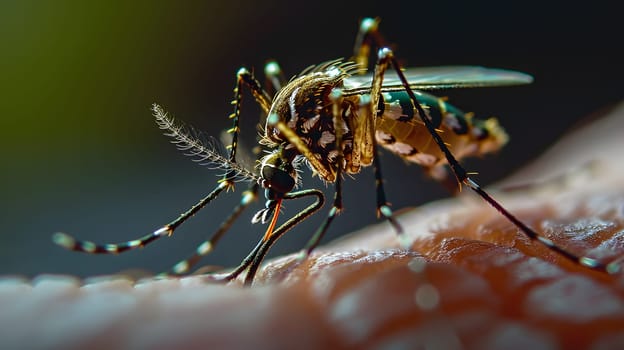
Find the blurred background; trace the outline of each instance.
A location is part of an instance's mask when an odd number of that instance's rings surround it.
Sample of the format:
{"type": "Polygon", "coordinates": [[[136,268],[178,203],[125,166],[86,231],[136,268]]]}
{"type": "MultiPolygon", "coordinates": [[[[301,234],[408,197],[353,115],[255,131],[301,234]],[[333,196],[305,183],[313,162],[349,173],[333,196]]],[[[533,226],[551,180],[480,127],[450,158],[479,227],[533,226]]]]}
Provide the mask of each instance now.
{"type": "MultiPolygon", "coordinates": [[[[0,3],[0,132],[0,190],[0,274],[70,273],[85,276],[111,273],[130,268],[142,268],[159,273],[186,256],[214,230],[240,199],[244,184],[221,197],[180,228],[172,238],[161,240],[145,249],[116,256],[93,256],[65,251],[51,243],[50,235],[57,230],[99,242],[116,242],[136,238],[172,220],[215,187],[216,173],[201,167],[180,154],[157,129],[148,107],[157,101],[179,119],[215,136],[230,125],[231,101],[236,69],[243,65],[261,74],[266,59],[277,58],[288,77],[308,66],[331,59],[350,56],[359,20],[367,16],[381,17],[381,31],[396,48],[396,53],[407,66],[466,64],[521,70],[536,76],[531,86],[441,92],[459,107],[483,117],[497,116],[511,135],[511,141],[499,154],[465,162],[469,171],[480,171],[477,180],[485,185],[503,177],[534,158],[586,116],[621,100],[624,74],[619,12],[595,2],[578,6],[567,2],[347,1],[296,2],[271,0],[248,2],[234,0],[223,2],[132,1],[113,4],[109,1],[4,1],[0,3]]],[[[448,195],[418,169],[385,152],[382,157],[388,197],[396,211],[448,195]]],[[[344,183],[345,212],[333,224],[325,241],[375,222],[374,177],[370,168],[344,183]]],[[[235,266],[255,244],[265,229],[259,225],[251,225],[249,219],[265,200],[261,200],[248,210],[204,264],[235,266]]],[[[271,252],[271,256],[299,250],[328,211],[327,205],[322,212],[288,233],[271,252]]],[[[251,103],[243,104],[243,143],[252,147],[259,110],[251,103]]],[[[323,183],[306,175],[303,183],[305,188],[324,188],[323,183]]],[[[287,203],[286,214],[293,214],[303,203],[287,203]]]]}

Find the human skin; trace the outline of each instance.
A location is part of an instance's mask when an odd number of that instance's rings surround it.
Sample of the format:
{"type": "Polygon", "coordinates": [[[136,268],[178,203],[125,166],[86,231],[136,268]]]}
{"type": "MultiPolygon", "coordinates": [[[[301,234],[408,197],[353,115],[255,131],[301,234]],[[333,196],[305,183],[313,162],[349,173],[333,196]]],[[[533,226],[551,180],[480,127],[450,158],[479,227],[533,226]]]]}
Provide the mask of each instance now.
{"type": "MultiPolygon", "coordinates": [[[[31,280],[8,278],[0,280],[0,349],[125,349],[316,348],[430,348],[453,349],[523,348],[540,349],[571,348],[624,349],[624,278],[622,273],[610,275],[576,265],[523,236],[514,226],[466,188],[460,196],[399,213],[398,218],[409,239],[409,249],[402,248],[391,226],[382,222],[319,248],[306,261],[300,262],[295,254],[271,260],[261,268],[251,288],[242,287],[242,278],[225,285],[211,283],[201,275],[160,280],[148,278],[137,281],[121,276],[81,280],[68,276],[41,276],[31,280]]],[[[569,135],[544,156],[491,190],[494,196],[523,221],[570,251],[607,262],[624,256],[624,164],[620,161],[624,144],[624,105],[619,105],[604,118],[569,135]]]]}

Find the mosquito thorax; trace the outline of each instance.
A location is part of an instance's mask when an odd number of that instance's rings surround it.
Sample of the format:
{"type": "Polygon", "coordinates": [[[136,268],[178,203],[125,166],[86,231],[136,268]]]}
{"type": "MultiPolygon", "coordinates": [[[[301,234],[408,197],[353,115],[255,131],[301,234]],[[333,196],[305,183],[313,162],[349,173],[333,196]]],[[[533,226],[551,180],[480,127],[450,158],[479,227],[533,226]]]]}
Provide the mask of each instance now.
{"type": "MultiPolygon", "coordinates": [[[[269,115],[275,115],[303,138],[310,137],[318,123],[325,119],[331,121],[331,110],[329,100],[330,93],[335,87],[340,86],[345,75],[336,66],[330,66],[318,71],[314,71],[300,76],[294,79],[282,88],[274,98],[269,115]]],[[[267,122],[265,136],[278,144],[284,142],[287,138],[267,122]]]]}

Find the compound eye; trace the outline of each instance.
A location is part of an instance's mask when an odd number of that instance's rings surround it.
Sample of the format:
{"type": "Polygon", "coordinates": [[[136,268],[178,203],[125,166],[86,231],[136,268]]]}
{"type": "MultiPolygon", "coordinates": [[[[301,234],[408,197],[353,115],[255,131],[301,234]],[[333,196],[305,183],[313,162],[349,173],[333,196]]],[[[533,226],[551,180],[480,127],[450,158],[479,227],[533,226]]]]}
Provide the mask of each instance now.
{"type": "Polygon", "coordinates": [[[289,192],[293,189],[295,185],[295,181],[293,177],[287,172],[283,170],[269,166],[263,166],[261,173],[262,176],[265,180],[266,186],[271,189],[275,192],[280,194],[284,194],[289,192]]]}

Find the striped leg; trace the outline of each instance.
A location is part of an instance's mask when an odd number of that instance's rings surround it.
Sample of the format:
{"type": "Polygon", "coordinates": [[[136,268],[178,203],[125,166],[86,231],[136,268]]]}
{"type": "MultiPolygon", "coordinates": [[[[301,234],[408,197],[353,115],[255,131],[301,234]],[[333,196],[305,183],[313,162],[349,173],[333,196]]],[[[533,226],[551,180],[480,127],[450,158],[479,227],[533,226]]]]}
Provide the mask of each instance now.
{"type": "Polygon", "coordinates": [[[287,81],[279,65],[275,60],[270,60],[265,66],[264,70],[266,81],[265,88],[272,97],[285,85],[287,81]]]}
{"type": "Polygon", "coordinates": [[[241,84],[245,84],[249,88],[252,95],[256,101],[260,106],[265,114],[268,114],[269,110],[271,106],[271,99],[266,91],[261,88],[260,84],[253,74],[243,67],[238,70],[237,75],[237,87],[238,91],[241,84]]]}
{"type": "MultiPolygon", "coordinates": [[[[391,223],[397,234],[401,235],[404,232],[402,228],[395,219],[386,199],[383,183],[383,179],[381,169],[380,159],[377,148],[377,143],[374,136],[372,137],[374,150],[374,157],[373,159],[375,171],[376,184],[377,212],[378,216],[382,216],[391,223]]],[[[375,123],[377,119],[378,109],[379,102],[381,98],[381,91],[384,75],[388,65],[388,62],[379,58],[376,64],[371,87],[369,106],[369,114],[372,120],[369,124],[373,125],[373,129],[369,132],[375,133],[375,123]]]]}
{"type": "Polygon", "coordinates": [[[338,153],[336,157],[336,164],[338,164],[336,171],[335,188],[333,204],[332,208],[329,210],[328,215],[324,221],[307,243],[302,252],[300,259],[303,260],[316,248],[322,239],[336,215],[342,211],[342,165],[344,156],[342,150],[343,123],[342,114],[342,97],[340,89],[335,89],[330,96],[333,106],[332,108],[335,134],[335,139],[336,149],[338,153]]]}
{"type": "Polygon", "coordinates": [[[372,45],[378,47],[385,46],[384,41],[381,35],[378,31],[378,27],[380,20],[377,18],[364,18],[360,23],[358,34],[357,34],[353,50],[354,54],[351,60],[355,61],[360,67],[368,68],[370,54],[372,45]]]}
{"type": "MultiPolygon", "coordinates": [[[[353,56],[351,59],[363,67],[368,68],[369,60],[372,47],[386,47],[387,43],[379,31],[380,18],[365,18],[360,22],[360,26],[357,34],[353,51],[353,56]]],[[[456,194],[458,191],[457,183],[444,168],[439,167],[425,169],[428,174],[437,181],[452,194],[456,194]]],[[[375,69],[379,68],[379,63],[376,64],[375,69]]],[[[384,71],[386,67],[381,67],[384,71]]],[[[379,85],[381,88],[381,79],[379,85]]]]}
{"type": "Polygon", "coordinates": [[[186,274],[198,263],[200,259],[213,251],[219,241],[248,206],[257,199],[258,183],[254,184],[242,194],[241,202],[236,206],[230,216],[224,220],[217,230],[213,234],[209,239],[198,245],[194,253],[189,257],[179,262],[172,267],[170,271],[162,274],[163,275],[182,275],[186,274]]]}
{"type": "Polygon", "coordinates": [[[93,254],[116,254],[142,247],[164,236],[168,236],[172,235],[176,228],[193,215],[218,196],[222,191],[228,187],[228,182],[220,182],[216,188],[187,211],[183,213],[176,219],[158,229],[151,233],[137,239],[132,240],[120,243],[98,244],[88,241],[77,240],[66,233],[58,232],[53,235],[53,242],[69,250],[78,251],[93,254]]]}
{"type": "Polygon", "coordinates": [[[374,144],[375,150],[374,164],[376,183],[377,213],[378,217],[383,216],[387,220],[388,220],[393,227],[396,233],[401,236],[404,231],[400,224],[396,220],[392,212],[386,199],[385,193],[383,185],[383,179],[381,171],[380,158],[377,149],[376,143],[374,144]]]}
{"type": "MultiPolygon", "coordinates": [[[[334,218],[342,211],[342,184],[341,170],[340,166],[337,170],[337,175],[335,183],[334,202],[325,220],[308,242],[305,247],[300,258],[302,260],[306,258],[319,244],[329,227],[334,218]]],[[[402,228],[395,219],[390,208],[386,200],[381,172],[381,168],[379,162],[378,157],[374,158],[375,175],[376,179],[377,209],[378,216],[382,216],[389,221],[399,235],[403,233],[403,229],[402,228]]],[[[342,154],[340,154],[340,159],[342,158],[342,154]]]]}
{"type": "Polygon", "coordinates": [[[383,48],[379,50],[379,57],[377,66],[384,70],[387,65],[391,63],[394,69],[411,100],[418,112],[419,116],[440,149],[444,154],[457,180],[470,188],[511,222],[524,234],[532,240],[537,241],[549,249],[572,261],[588,268],[605,272],[612,274],[620,271],[620,267],[617,261],[607,264],[602,263],[594,259],[587,257],[580,257],[556,245],[553,241],[538,234],[508,211],[492,197],[480,186],[468,176],[467,172],[459,163],[453,155],[437,132],[432,122],[427,118],[424,110],[418,101],[391,50],[387,48],[383,48]]]}
{"type": "MultiPolygon", "coordinates": [[[[233,120],[233,125],[227,132],[232,134],[232,140],[228,147],[230,151],[230,161],[235,163],[236,153],[238,142],[238,137],[240,130],[239,125],[240,113],[240,109],[242,98],[241,89],[244,84],[251,90],[252,95],[263,111],[264,115],[268,113],[271,103],[271,99],[266,91],[262,89],[259,82],[255,78],[247,69],[243,67],[237,73],[237,82],[234,91],[235,98],[232,102],[234,106],[234,112],[228,117],[233,120]]],[[[227,174],[223,180],[225,181],[227,177],[227,174]]]]}

